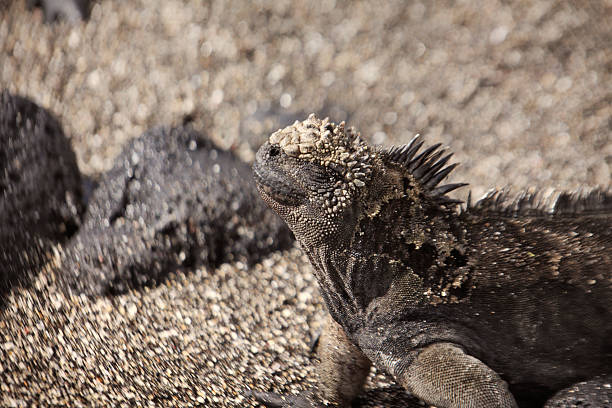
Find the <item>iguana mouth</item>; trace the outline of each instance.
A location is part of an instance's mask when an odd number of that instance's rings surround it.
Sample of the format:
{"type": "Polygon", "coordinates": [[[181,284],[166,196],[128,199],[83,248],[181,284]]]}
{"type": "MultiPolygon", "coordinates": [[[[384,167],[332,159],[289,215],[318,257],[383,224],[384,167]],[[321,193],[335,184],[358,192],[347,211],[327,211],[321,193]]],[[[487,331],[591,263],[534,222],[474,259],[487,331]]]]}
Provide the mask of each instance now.
{"type": "MultiPolygon", "coordinates": [[[[305,199],[305,194],[295,186],[291,177],[276,166],[272,164],[266,163],[266,159],[262,160],[259,155],[253,166],[253,173],[257,188],[266,198],[277,203],[288,206],[294,206],[300,204],[305,199]]],[[[266,143],[260,150],[269,147],[266,143]]]]}
{"type": "Polygon", "coordinates": [[[276,186],[269,185],[265,183],[265,180],[261,179],[258,180],[258,177],[255,177],[256,181],[256,185],[259,191],[266,199],[277,202],[284,205],[294,205],[298,204],[298,199],[293,195],[287,194],[283,192],[283,189],[276,186]]]}

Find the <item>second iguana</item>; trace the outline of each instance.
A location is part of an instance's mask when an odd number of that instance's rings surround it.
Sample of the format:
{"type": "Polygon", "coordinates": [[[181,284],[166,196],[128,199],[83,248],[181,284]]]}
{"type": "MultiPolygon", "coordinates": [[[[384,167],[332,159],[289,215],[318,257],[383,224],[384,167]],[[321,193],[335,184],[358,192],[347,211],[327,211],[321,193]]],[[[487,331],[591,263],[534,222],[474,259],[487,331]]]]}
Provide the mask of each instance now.
{"type": "Polygon", "coordinates": [[[372,363],[391,374],[408,392],[437,407],[504,407],[537,406],[565,406],[580,403],[602,406],[612,403],[612,192],[598,189],[586,194],[560,193],[554,200],[538,204],[538,194],[522,194],[512,201],[499,191],[464,207],[445,194],[465,184],[439,185],[454,167],[438,144],[422,150],[423,141],[418,136],[406,146],[388,148],[372,147],[363,142],[356,130],[312,116],[274,133],[258,152],[253,173],[262,198],[287,222],[312,264],[331,318],[322,339],[318,389],[285,398],[272,393],[254,392],[256,399],[268,406],[315,407],[328,402],[345,407],[361,392],[372,363]]]}

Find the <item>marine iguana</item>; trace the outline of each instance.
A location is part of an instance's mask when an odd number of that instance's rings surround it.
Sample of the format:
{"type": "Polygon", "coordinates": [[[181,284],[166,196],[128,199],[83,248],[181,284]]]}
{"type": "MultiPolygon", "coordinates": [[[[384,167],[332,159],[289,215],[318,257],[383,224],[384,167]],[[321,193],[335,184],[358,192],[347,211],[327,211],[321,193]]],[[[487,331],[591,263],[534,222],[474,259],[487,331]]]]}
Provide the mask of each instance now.
{"type": "Polygon", "coordinates": [[[505,407],[526,406],[566,406],[579,403],[601,406],[612,403],[612,192],[601,188],[587,193],[559,193],[555,199],[539,203],[540,194],[524,193],[512,200],[502,192],[492,192],[476,203],[465,206],[445,194],[466,184],[439,185],[457,164],[446,165],[452,154],[445,154],[438,144],[422,150],[423,140],[418,136],[405,146],[386,148],[368,146],[354,129],[312,116],[274,133],[259,150],[253,167],[256,183],[263,199],[287,222],[314,267],[322,296],[332,318],[323,337],[319,384],[316,390],[289,397],[263,392],[251,393],[266,406],[314,407],[328,403],[345,407],[361,392],[371,364],[391,374],[408,392],[437,407],[505,407]]]}

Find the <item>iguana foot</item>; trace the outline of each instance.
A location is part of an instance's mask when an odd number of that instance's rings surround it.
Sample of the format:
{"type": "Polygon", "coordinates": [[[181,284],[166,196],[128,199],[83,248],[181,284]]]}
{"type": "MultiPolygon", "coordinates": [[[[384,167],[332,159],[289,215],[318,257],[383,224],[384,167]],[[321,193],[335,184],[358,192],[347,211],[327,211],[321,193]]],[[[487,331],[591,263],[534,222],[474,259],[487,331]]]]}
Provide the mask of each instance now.
{"type": "Polygon", "coordinates": [[[264,392],[248,390],[247,395],[251,396],[261,404],[270,408],[311,408],[326,407],[327,405],[323,404],[317,397],[315,393],[311,391],[306,391],[296,395],[290,395],[286,396],[270,392],[264,392]]]}

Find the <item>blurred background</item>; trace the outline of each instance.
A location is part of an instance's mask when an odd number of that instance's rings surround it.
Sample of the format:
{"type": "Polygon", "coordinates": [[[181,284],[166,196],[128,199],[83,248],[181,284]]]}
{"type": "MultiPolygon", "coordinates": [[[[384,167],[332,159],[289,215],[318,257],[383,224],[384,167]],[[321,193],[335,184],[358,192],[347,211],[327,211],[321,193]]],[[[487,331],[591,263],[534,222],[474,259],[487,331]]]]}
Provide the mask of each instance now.
{"type": "Polygon", "coordinates": [[[477,196],[489,186],[509,183],[517,187],[595,184],[609,184],[612,162],[612,2],[608,0],[578,1],[391,1],[387,2],[299,1],[94,1],[89,4],[89,18],[85,22],[45,24],[43,8],[26,11],[26,1],[13,1],[4,6],[0,23],[0,84],[11,91],[31,97],[59,117],[76,150],[80,169],[89,175],[108,169],[124,143],[154,125],[192,121],[224,148],[232,149],[248,162],[269,132],[290,121],[316,111],[355,126],[372,142],[381,144],[404,143],[415,133],[427,135],[431,142],[441,141],[451,146],[463,166],[456,173],[471,183],[477,196]]]}
{"type": "MultiPolygon", "coordinates": [[[[444,142],[461,164],[450,176],[452,182],[469,182],[474,198],[492,187],[567,189],[610,185],[612,169],[612,1],[493,0],[489,1],[308,1],[69,0],[0,0],[0,87],[31,99],[57,116],[75,152],[80,171],[94,180],[110,168],[126,143],[154,126],[189,124],[247,163],[272,131],[314,112],[356,127],[372,144],[406,144],[416,132],[425,135],[429,144],[444,142]]],[[[239,262],[170,277],[160,286],[103,298],[69,297],[54,291],[52,284],[40,279],[11,296],[0,313],[0,406],[252,406],[243,389],[299,392],[314,379],[308,342],[315,337],[325,313],[307,260],[296,248],[273,254],[251,268],[239,262]]],[[[360,406],[377,407],[404,406],[414,402],[387,377],[373,374],[360,406]]],[[[468,188],[455,194],[465,199],[468,188]]]]}

